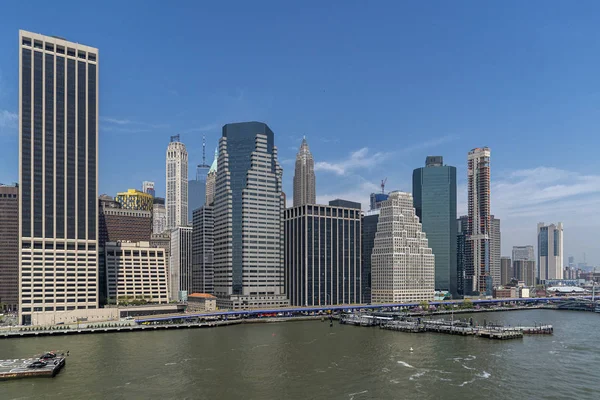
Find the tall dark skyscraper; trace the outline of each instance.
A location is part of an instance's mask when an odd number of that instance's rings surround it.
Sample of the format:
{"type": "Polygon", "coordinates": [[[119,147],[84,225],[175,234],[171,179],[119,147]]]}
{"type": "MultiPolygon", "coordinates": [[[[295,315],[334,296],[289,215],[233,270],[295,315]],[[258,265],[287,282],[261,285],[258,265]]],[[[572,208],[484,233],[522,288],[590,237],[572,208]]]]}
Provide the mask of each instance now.
{"type": "Polygon", "coordinates": [[[20,189],[20,315],[22,324],[32,323],[32,313],[41,312],[54,313],[76,311],[83,316],[87,310],[98,308],[98,251],[97,247],[98,217],[97,184],[98,130],[98,49],[53,37],[19,31],[20,97],[19,127],[20,149],[19,185],[20,189]],[[44,268],[43,276],[35,279],[34,266],[44,268]],[[33,287],[45,287],[43,293],[33,287]],[[32,260],[42,260],[40,265],[32,260]]]}
{"type": "Polygon", "coordinates": [[[5,310],[16,311],[18,307],[19,287],[19,212],[18,187],[14,186],[5,186],[0,183],[0,313],[5,310]]]}
{"type": "Polygon", "coordinates": [[[294,196],[293,206],[295,207],[307,204],[316,204],[316,183],[314,169],[314,160],[309,148],[308,144],[305,138],[303,138],[300,148],[296,156],[295,171],[293,182],[294,196]]]}
{"type": "Polygon", "coordinates": [[[282,171],[277,158],[277,149],[274,144],[274,133],[266,124],[257,122],[225,124],[220,141],[214,208],[214,285],[219,307],[236,309],[258,307],[276,307],[289,305],[285,291],[283,216],[285,201],[282,191],[282,171]]]}
{"type": "Polygon", "coordinates": [[[351,304],[361,303],[361,212],[359,203],[340,201],[331,201],[329,205],[306,205],[285,209],[285,235],[286,243],[285,250],[287,282],[291,305],[304,306],[351,304]]]}
{"type": "Polygon", "coordinates": [[[371,303],[371,293],[372,275],[371,271],[372,261],[372,255],[379,217],[379,210],[369,210],[362,218],[362,265],[361,269],[362,293],[362,303],[371,303]]]}
{"type": "Polygon", "coordinates": [[[467,247],[466,241],[468,230],[468,216],[462,216],[458,218],[457,222],[457,290],[459,298],[465,295],[469,291],[465,287],[467,286],[466,281],[467,247]]]}
{"type": "Polygon", "coordinates": [[[214,225],[213,206],[205,205],[193,211],[193,218],[192,247],[192,293],[203,293],[214,294],[214,225]]]}
{"type": "Polygon", "coordinates": [[[203,155],[202,164],[197,165],[196,172],[196,176],[194,180],[189,180],[188,185],[188,221],[190,226],[193,224],[193,211],[205,205],[206,203],[207,177],[210,167],[206,162],[206,144],[204,136],[203,138],[203,155]]]}
{"type": "Polygon", "coordinates": [[[426,233],[429,245],[435,256],[435,289],[450,291],[455,297],[458,293],[457,284],[457,238],[456,211],[457,205],[456,182],[456,167],[444,165],[442,156],[428,156],[426,160],[426,166],[413,170],[413,186],[414,206],[417,214],[422,224],[422,229],[426,233]]]}

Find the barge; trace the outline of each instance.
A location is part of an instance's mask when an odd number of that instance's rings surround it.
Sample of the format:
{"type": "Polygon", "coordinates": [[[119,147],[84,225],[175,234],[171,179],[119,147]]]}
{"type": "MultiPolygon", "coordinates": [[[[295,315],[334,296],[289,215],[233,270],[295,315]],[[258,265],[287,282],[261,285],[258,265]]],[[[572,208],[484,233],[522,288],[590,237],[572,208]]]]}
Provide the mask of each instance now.
{"type": "Polygon", "coordinates": [[[66,364],[66,358],[64,353],[58,354],[55,352],[47,352],[39,356],[26,359],[16,359],[0,360],[0,380],[6,380],[33,377],[55,377],[66,364]]]}

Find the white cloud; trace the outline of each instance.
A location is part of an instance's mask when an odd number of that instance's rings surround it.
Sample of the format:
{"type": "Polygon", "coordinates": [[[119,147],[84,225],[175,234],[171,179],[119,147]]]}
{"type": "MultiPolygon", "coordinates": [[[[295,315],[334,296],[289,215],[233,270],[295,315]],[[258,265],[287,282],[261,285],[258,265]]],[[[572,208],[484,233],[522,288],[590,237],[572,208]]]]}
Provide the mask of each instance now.
{"type": "MultiPolygon", "coordinates": [[[[363,180],[357,184],[352,185],[352,189],[340,191],[341,192],[330,191],[325,194],[317,196],[316,200],[318,204],[328,204],[330,200],[338,199],[342,199],[361,203],[364,211],[368,210],[370,205],[370,194],[374,192],[378,192],[380,189],[379,185],[369,181],[364,180],[363,178],[357,177],[358,180],[363,180]]],[[[319,193],[323,191],[316,191],[319,193]]]]}
{"type": "Polygon", "coordinates": [[[100,119],[104,126],[103,129],[105,130],[123,132],[128,132],[132,133],[139,132],[146,132],[152,129],[165,129],[170,126],[167,124],[156,124],[133,120],[129,119],[125,119],[110,117],[105,117],[101,116],[100,119]],[[129,128],[125,128],[126,125],[129,128]]]}
{"type": "Polygon", "coordinates": [[[0,134],[2,135],[6,134],[17,133],[18,121],[18,114],[11,112],[7,110],[0,110],[0,134]]]}
{"type": "Polygon", "coordinates": [[[385,161],[392,153],[378,152],[371,154],[367,146],[360,149],[351,153],[348,158],[342,160],[337,162],[317,162],[315,165],[315,171],[323,171],[332,172],[338,175],[344,175],[353,170],[364,168],[371,168],[385,161]]]}

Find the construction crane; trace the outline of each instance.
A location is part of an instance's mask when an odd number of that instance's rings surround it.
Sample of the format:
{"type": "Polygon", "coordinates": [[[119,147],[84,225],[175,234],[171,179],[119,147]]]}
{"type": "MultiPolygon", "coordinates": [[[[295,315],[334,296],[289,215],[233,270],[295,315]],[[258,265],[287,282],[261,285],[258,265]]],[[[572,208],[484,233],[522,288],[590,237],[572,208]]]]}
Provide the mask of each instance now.
{"type": "Polygon", "coordinates": [[[381,181],[381,193],[384,194],[385,194],[385,185],[387,181],[387,176],[385,179],[381,181]]]}

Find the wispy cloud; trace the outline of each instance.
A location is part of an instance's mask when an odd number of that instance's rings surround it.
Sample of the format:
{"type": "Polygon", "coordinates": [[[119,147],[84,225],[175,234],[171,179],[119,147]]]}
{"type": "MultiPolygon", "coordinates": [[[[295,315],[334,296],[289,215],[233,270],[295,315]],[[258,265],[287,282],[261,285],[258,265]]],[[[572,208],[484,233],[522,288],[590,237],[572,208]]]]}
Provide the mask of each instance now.
{"type": "Polygon", "coordinates": [[[202,126],[191,128],[184,131],[184,133],[203,132],[207,132],[216,130],[221,126],[217,123],[210,123],[212,124],[207,124],[202,126]]]}
{"type": "Polygon", "coordinates": [[[111,126],[115,126],[114,129],[104,129],[109,130],[126,132],[127,131],[142,132],[146,132],[152,129],[164,129],[169,128],[169,124],[159,124],[151,123],[129,119],[110,117],[106,117],[100,116],[100,122],[102,122],[105,127],[111,126]],[[127,129],[117,127],[123,127],[125,126],[132,127],[127,129]]]}
{"type": "Polygon", "coordinates": [[[321,171],[332,172],[338,175],[344,175],[353,170],[364,168],[371,168],[385,161],[392,153],[380,152],[373,153],[366,147],[365,147],[353,152],[345,159],[335,162],[317,162],[315,165],[315,171],[321,171]]]}
{"type": "Polygon", "coordinates": [[[328,204],[329,200],[340,199],[353,201],[361,203],[363,210],[368,210],[370,201],[370,194],[379,191],[380,189],[378,185],[372,182],[366,180],[359,176],[357,178],[359,183],[352,186],[351,189],[339,191],[328,191],[321,195],[318,195],[316,200],[318,204],[328,204]]]}
{"type": "Polygon", "coordinates": [[[436,147],[443,144],[457,140],[459,136],[453,135],[446,135],[441,137],[432,139],[403,148],[402,151],[407,153],[415,151],[420,150],[436,147]]]}
{"type": "Polygon", "coordinates": [[[320,141],[326,143],[338,143],[341,141],[337,138],[330,138],[323,137],[319,138],[320,141]]]}
{"type": "Polygon", "coordinates": [[[285,165],[293,165],[295,163],[295,159],[291,158],[287,158],[289,159],[284,159],[280,160],[280,164],[285,165]]]}
{"type": "Polygon", "coordinates": [[[17,133],[18,121],[18,114],[7,110],[0,110],[0,135],[9,135],[17,133]]]}

